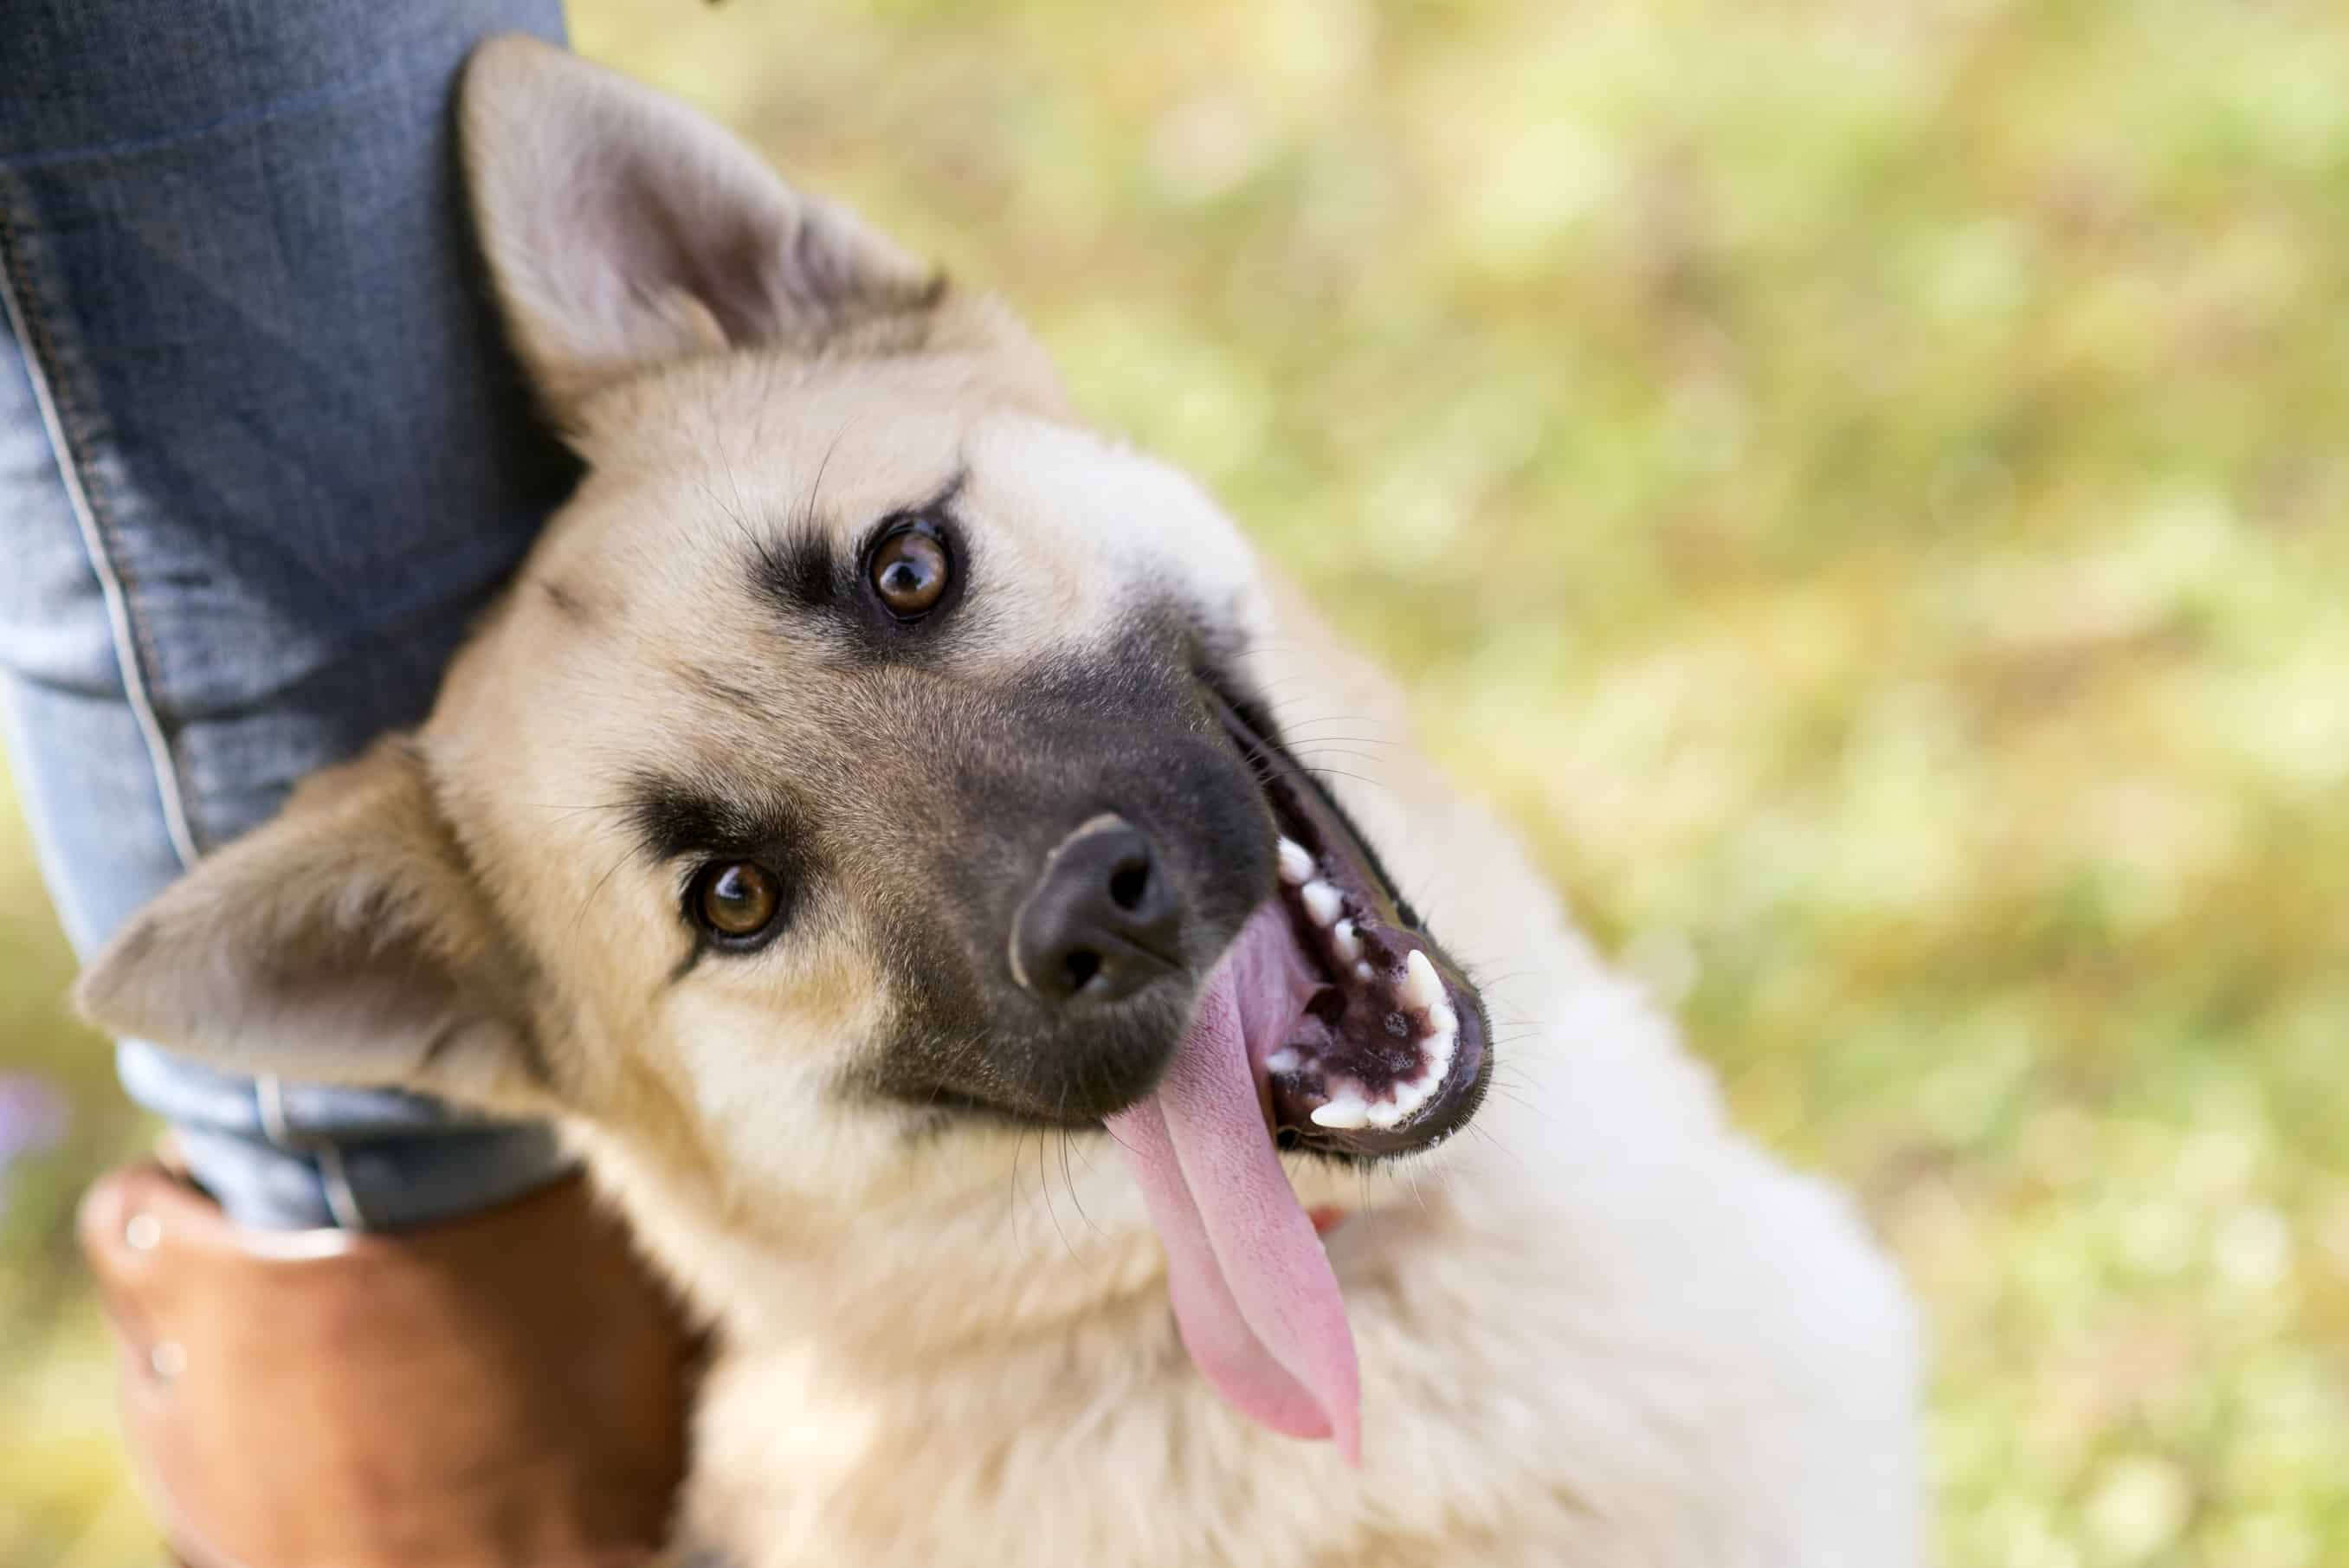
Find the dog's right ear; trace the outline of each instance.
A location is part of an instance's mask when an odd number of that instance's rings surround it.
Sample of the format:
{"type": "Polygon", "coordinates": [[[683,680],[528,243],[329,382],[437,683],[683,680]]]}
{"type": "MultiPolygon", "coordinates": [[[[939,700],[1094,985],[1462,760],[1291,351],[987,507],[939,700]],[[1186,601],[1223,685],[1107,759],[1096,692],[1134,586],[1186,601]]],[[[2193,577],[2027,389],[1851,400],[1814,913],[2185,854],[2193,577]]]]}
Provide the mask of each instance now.
{"type": "Polygon", "coordinates": [[[400,737],[305,783],[275,820],[204,859],[137,913],[87,968],[75,995],[83,1016],[111,1033],[154,1042],[226,1072],[423,1090],[479,1108],[528,1114],[554,1107],[530,1009],[530,963],[499,923],[435,798],[417,746],[400,737]]]}
{"type": "Polygon", "coordinates": [[[586,394],[653,364],[696,352],[760,345],[818,353],[843,342],[867,353],[918,346],[944,294],[944,280],[843,209],[792,190],[729,132],[683,104],[537,39],[512,35],[486,41],[468,63],[460,91],[460,132],[474,219],[517,350],[552,412],[564,418],[586,394]]]}

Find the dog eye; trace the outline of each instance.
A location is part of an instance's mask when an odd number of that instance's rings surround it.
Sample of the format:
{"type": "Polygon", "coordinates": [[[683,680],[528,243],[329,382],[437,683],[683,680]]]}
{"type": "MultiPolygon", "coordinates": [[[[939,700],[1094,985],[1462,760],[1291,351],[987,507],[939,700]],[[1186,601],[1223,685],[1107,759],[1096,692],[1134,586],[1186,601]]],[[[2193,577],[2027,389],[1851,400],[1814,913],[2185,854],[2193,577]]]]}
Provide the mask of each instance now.
{"type": "Polygon", "coordinates": [[[739,943],[762,934],[774,923],[783,903],[781,882],[769,869],[751,861],[714,862],[698,871],[688,895],[690,913],[706,933],[723,941],[739,943]]]}
{"type": "Polygon", "coordinates": [[[947,591],[951,569],[945,546],[932,531],[916,523],[885,536],[873,550],[867,574],[874,592],[890,613],[903,621],[917,618],[936,607],[947,591]]]}

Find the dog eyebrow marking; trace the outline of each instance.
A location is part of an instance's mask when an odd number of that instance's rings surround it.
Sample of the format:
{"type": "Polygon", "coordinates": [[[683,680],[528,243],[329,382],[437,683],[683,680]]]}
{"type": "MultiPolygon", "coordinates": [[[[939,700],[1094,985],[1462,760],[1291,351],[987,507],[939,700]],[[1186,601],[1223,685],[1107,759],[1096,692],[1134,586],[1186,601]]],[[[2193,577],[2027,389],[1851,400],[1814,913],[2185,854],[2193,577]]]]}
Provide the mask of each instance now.
{"type": "Polygon", "coordinates": [[[779,541],[759,543],[753,567],[753,583],[761,593],[790,612],[823,612],[840,601],[846,585],[828,532],[812,517],[795,518],[779,541]]]}
{"type": "Polygon", "coordinates": [[[626,816],[640,850],[652,861],[664,862],[687,857],[760,859],[789,880],[805,870],[810,828],[806,815],[786,794],[772,790],[746,792],[652,769],[639,769],[623,785],[626,816]]]}

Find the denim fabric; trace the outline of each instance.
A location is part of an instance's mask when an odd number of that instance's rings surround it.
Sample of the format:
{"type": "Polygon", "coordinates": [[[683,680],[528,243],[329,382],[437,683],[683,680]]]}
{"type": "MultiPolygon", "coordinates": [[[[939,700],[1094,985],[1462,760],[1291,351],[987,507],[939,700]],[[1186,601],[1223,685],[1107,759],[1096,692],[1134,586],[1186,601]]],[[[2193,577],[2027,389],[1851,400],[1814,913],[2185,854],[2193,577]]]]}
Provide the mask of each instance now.
{"type": "MultiPolygon", "coordinates": [[[[425,713],[449,653],[575,476],[537,422],[500,340],[463,226],[451,135],[450,89],[471,44],[497,30],[562,37],[558,0],[0,0],[0,686],[8,699],[8,747],[48,882],[72,940],[86,951],[189,861],[269,817],[292,782],[425,713]]],[[[180,1128],[198,1176],[243,1222],[270,1225],[416,1223],[500,1202],[558,1174],[563,1161],[548,1130],[471,1121],[413,1096],[224,1078],[132,1041],[119,1055],[126,1088],[180,1128]]]]}

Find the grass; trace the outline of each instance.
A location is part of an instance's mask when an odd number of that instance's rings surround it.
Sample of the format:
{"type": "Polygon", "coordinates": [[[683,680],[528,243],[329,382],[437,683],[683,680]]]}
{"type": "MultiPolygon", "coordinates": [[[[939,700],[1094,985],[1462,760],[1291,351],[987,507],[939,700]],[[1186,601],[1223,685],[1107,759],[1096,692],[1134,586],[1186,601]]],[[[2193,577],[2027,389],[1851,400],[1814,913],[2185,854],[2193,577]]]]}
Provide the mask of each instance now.
{"type": "MultiPolygon", "coordinates": [[[[580,45],[715,108],[792,170],[1011,296],[1061,357],[1082,406],[1198,472],[1350,630],[1408,677],[1429,742],[1518,822],[1599,937],[1675,999],[1748,1128],[1856,1187],[1929,1305],[1937,1364],[1929,1432],[1946,1561],[2022,1568],[2313,1568],[2349,1553],[2349,14],[2317,0],[1585,0],[1585,4],[889,4],[869,8],[598,1],[574,7],[580,45]]],[[[70,1098],[67,1141],[0,1177],[0,1559],[110,1568],[144,1561],[145,1536],[110,1448],[101,1346],[65,1240],[72,1191],[139,1133],[55,1001],[68,971],[16,839],[0,841],[0,1049],[70,1098]]]]}

